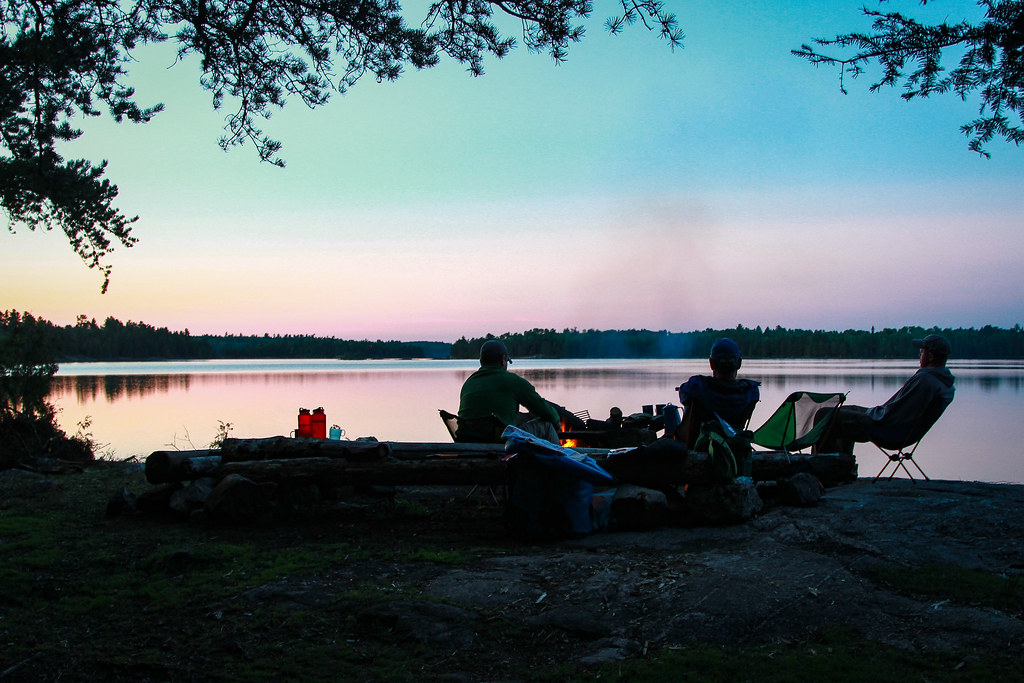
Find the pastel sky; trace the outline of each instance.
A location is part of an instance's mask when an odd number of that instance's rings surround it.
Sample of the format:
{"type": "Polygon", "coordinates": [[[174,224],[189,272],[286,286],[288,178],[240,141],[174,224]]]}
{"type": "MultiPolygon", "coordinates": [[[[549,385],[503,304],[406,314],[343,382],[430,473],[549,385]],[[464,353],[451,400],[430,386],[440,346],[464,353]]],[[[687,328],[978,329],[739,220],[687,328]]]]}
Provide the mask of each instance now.
{"type": "MultiPolygon", "coordinates": [[[[858,0],[767,2],[666,0],[686,34],[684,49],[674,51],[639,25],[612,37],[601,26],[615,6],[598,2],[585,40],[559,65],[520,46],[504,60],[488,59],[480,79],[451,62],[380,85],[369,79],[313,112],[296,100],[263,127],[284,144],[285,170],[259,163],[251,146],[223,153],[216,145],[228,109],[213,112],[194,61],[175,65],[167,47],[141,49],[132,76],[142,105],[164,102],[167,110],[146,126],[117,125],[105,118],[86,122],[84,137],[66,149],[67,158],[107,159],[123,212],[141,217],[133,231],[140,244],[114,252],[111,289],[101,296],[101,275],[84,267],[59,233],[0,232],[0,307],[25,310],[63,325],[78,316],[132,320],[199,333],[313,334],[360,339],[444,340],[539,327],[695,329],[741,325],[841,329],[910,325],[1011,326],[1024,321],[1024,150],[995,140],[989,160],[970,152],[958,126],[976,116],[978,103],[945,97],[907,103],[892,89],[869,94],[869,77],[847,82],[849,94],[841,94],[836,70],[816,69],[789,52],[812,39],[870,27],[858,0]]],[[[977,13],[973,2],[888,2],[886,6],[927,18],[977,13]]]]}

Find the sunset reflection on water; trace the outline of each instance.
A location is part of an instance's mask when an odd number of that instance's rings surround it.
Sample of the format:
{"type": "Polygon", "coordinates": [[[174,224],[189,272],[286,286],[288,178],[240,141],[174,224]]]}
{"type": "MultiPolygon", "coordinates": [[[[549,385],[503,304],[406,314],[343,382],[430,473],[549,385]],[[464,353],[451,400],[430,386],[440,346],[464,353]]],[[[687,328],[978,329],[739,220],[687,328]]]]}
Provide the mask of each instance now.
{"type": "MultiPolygon", "coordinates": [[[[367,436],[396,441],[446,441],[450,438],[439,417],[438,409],[457,410],[461,382],[478,367],[475,361],[238,361],[191,363],[110,363],[61,366],[50,399],[58,406],[60,423],[70,433],[88,416],[95,439],[117,458],[148,455],[152,450],[205,448],[216,435],[219,421],[232,424],[232,437],[259,437],[292,434],[299,408],[325,407],[328,425],[337,424],[346,430],[346,439],[367,436]]],[[[1003,361],[950,364],[957,379],[957,399],[922,443],[919,457],[928,474],[934,478],[1024,482],[1024,450],[1014,428],[1024,405],[1024,363],[1003,361]]],[[[594,360],[554,361],[516,359],[511,369],[529,379],[544,397],[573,411],[587,409],[593,417],[604,417],[616,405],[629,415],[649,403],[679,403],[673,388],[692,374],[708,372],[706,360],[657,361],[594,360]]],[[[867,406],[883,402],[917,369],[912,361],[745,361],[741,374],[761,382],[761,400],[750,423],[758,427],[790,392],[797,390],[848,392],[848,402],[867,406]]],[[[885,460],[869,443],[856,446],[862,476],[873,476],[885,460]]]]}

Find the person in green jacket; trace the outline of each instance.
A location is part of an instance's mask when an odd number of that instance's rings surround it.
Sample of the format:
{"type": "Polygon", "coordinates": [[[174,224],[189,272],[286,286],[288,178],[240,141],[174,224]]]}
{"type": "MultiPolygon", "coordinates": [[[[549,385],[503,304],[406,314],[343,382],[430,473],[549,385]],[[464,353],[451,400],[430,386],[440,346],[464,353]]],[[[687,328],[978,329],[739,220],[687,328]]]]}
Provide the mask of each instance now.
{"type": "Polygon", "coordinates": [[[514,425],[539,437],[557,444],[560,419],[556,409],[539,395],[531,383],[522,377],[508,371],[508,366],[511,361],[507,348],[499,340],[488,340],[480,348],[480,368],[466,379],[461,389],[456,440],[462,442],[492,443],[498,441],[504,426],[514,425]],[[521,415],[518,410],[521,405],[529,411],[529,415],[521,415]]]}

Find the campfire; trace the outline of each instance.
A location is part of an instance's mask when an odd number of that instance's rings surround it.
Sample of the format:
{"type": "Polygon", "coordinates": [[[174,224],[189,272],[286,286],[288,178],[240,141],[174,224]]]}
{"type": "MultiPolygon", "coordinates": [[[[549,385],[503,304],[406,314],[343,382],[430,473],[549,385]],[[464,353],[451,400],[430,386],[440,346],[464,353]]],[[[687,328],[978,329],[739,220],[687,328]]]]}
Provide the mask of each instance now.
{"type": "Polygon", "coordinates": [[[579,443],[577,439],[564,436],[566,434],[571,432],[571,428],[567,424],[565,419],[562,419],[559,430],[561,435],[563,435],[560,439],[561,446],[569,448],[575,448],[579,446],[579,443]]]}
{"type": "Polygon", "coordinates": [[[633,414],[627,419],[623,418],[622,411],[618,408],[612,408],[607,420],[592,420],[588,411],[563,415],[559,427],[559,442],[565,448],[608,448],[635,447],[655,440],[657,428],[650,424],[653,419],[649,414],[633,414]]]}

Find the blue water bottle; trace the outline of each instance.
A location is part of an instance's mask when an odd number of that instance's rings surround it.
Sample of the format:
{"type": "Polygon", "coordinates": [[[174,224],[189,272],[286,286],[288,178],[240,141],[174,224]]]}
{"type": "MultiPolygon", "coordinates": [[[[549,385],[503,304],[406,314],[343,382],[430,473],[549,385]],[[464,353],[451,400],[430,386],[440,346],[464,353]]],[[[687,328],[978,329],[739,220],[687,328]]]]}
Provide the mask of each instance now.
{"type": "Polygon", "coordinates": [[[664,427],[666,436],[674,436],[676,433],[681,423],[681,413],[679,408],[671,403],[664,406],[664,427]]]}

